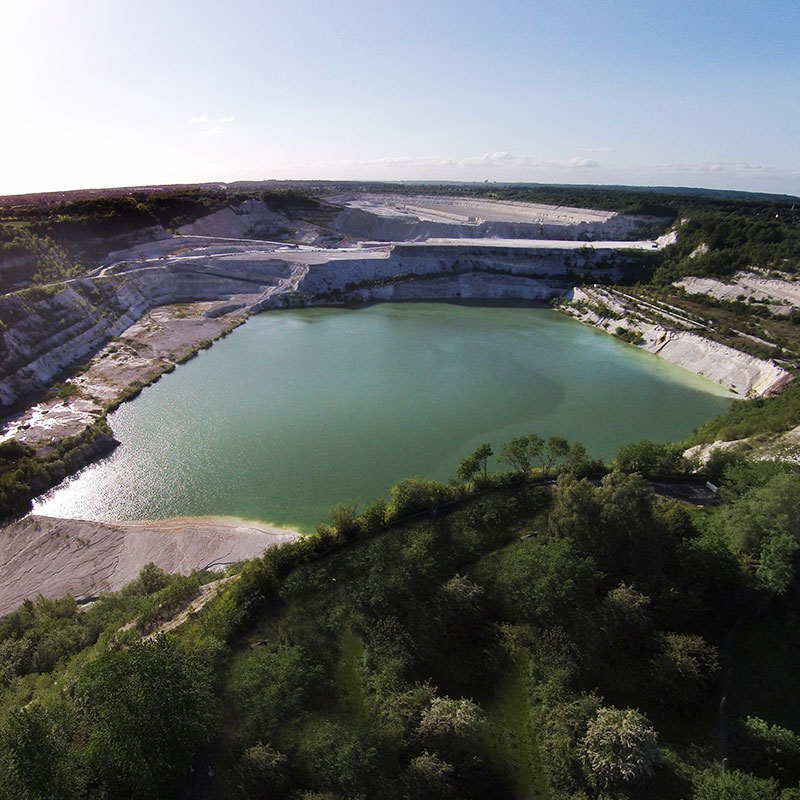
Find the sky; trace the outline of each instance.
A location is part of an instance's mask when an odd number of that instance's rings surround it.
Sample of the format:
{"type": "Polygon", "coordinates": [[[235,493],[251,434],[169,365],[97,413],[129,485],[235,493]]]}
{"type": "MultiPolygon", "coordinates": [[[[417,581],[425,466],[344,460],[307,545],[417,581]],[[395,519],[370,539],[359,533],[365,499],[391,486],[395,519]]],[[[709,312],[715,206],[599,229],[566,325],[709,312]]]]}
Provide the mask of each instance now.
{"type": "Polygon", "coordinates": [[[345,0],[0,0],[0,194],[154,184],[273,179],[439,180],[688,186],[800,194],[800,0],[345,0]]]}

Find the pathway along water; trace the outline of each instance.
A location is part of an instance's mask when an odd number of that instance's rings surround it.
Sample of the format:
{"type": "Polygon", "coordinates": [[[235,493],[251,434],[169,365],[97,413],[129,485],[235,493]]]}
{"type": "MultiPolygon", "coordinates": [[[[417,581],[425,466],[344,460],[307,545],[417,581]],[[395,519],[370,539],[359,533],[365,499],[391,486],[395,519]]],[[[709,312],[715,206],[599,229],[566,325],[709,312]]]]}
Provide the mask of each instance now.
{"type": "Polygon", "coordinates": [[[681,440],[703,421],[724,411],[732,398],[716,385],[548,309],[427,304],[383,304],[357,310],[328,309],[270,312],[257,317],[111,414],[110,423],[122,444],[111,457],[85,470],[35,504],[39,514],[114,521],[182,516],[230,515],[312,530],[338,502],[382,498],[398,479],[412,475],[447,480],[453,476],[458,462],[484,440],[496,447],[516,435],[531,432],[582,441],[592,455],[610,457],[618,445],[647,438],[657,441],[681,440]]]}

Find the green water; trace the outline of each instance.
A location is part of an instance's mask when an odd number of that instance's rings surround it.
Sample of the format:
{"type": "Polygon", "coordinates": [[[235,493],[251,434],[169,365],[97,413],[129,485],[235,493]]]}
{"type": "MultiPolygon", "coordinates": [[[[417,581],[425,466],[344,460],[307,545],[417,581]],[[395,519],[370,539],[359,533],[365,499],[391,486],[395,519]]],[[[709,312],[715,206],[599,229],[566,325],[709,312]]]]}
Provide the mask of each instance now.
{"type": "Polygon", "coordinates": [[[334,504],[352,500],[367,502],[383,496],[397,479],[413,475],[446,480],[453,476],[458,462],[484,440],[498,446],[513,436],[534,431],[544,436],[556,434],[585,443],[591,455],[611,457],[617,445],[645,438],[661,441],[680,439],[727,407],[731,397],[709,382],[549,309],[480,307],[439,304],[384,304],[357,310],[327,309],[270,312],[250,319],[247,324],[118,409],[109,420],[122,446],[109,458],[85,470],[37,504],[37,513],[88,519],[127,520],[177,516],[230,515],[312,530],[334,504]]]}

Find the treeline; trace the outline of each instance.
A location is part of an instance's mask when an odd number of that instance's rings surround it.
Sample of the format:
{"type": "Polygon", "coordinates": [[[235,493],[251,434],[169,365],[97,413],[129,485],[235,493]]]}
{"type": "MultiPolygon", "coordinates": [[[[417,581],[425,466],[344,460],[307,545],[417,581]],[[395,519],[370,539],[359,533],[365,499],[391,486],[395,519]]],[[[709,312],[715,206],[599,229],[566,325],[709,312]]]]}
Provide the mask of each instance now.
{"type": "Polygon", "coordinates": [[[0,209],[0,291],[28,284],[42,284],[78,275],[94,265],[109,249],[105,240],[128,236],[148,227],[160,225],[165,228],[175,228],[222,207],[230,201],[225,190],[187,188],[168,192],[135,192],[126,196],[91,197],[69,200],[53,205],[19,205],[0,209]]]}
{"type": "Polygon", "coordinates": [[[702,424],[689,439],[688,444],[693,445],[718,441],[732,441],[746,438],[760,434],[778,434],[800,425],[800,386],[794,380],[783,393],[775,397],[759,397],[733,403],[724,413],[702,424]]]}
{"type": "Polygon", "coordinates": [[[0,291],[28,284],[41,284],[79,275],[97,263],[109,250],[124,248],[124,238],[155,225],[171,231],[231,204],[235,205],[250,199],[260,200],[272,210],[289,216],[323,224],[333,216],[333,210],[305,192],[294,188],[266,188],[257,184],[258,188],[183,187],[160,191],[134,190],[127,194],[111,193],[107,196],[81,196],[56,203],[19,205],[0,207],[0,291]],[[108,241],[117,241],[113,249],[109,247],[108,241]]]}

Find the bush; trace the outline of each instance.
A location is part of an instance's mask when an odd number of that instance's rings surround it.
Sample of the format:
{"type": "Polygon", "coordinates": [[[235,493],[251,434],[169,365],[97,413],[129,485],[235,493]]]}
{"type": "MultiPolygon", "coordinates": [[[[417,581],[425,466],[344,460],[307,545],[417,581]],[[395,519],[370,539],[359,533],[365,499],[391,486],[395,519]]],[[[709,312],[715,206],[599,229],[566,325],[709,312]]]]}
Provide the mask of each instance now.
{"type": "Polygon", "coordinates": [[[600,707],[596,716],[589,724],[581,747],[580,756],[592,782],[602,787],[610,787],[637,784],[651,776],[660,759],[657,743],[657,734],[643,715],[632,709],[618,709],[611,707],[600,707]]]}
{"type": "Polygon", "coordinates": [[[646,477],[655,477],[675,475],[684,475],[689,471],[690,465],[683,457],[683,449],[681,444],[659,444],[646,440],[619,448],[616,452],[614,464],[615,468],[626,473],[632,473],[637,472],[646,477]]]}
{"type": "Polygon", "coordinates": [[[453,492],[451,488],[436,481],[426,481],[420,478],[415,477],[402,480],[390,489],[390,502],[386,514],[386,521],[391,522],[421,511],[425,511],[453,498],[453,492]]]}

